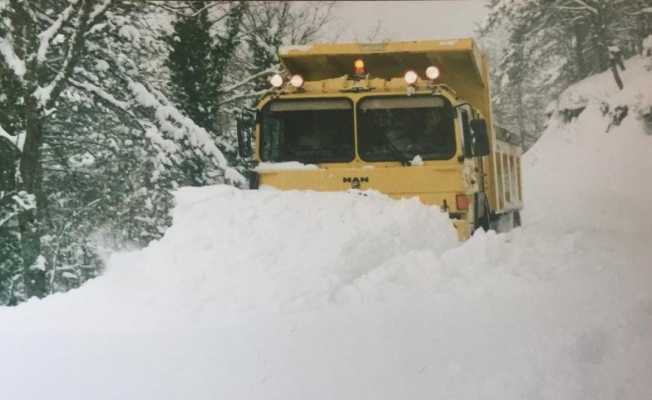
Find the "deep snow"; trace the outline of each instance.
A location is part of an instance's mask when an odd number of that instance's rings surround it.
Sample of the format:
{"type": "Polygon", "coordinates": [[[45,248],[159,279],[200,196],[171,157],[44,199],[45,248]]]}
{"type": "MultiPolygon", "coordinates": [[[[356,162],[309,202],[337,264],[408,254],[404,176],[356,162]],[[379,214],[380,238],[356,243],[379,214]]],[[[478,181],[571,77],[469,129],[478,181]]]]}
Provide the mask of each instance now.
{"type": "MultiPolygon", "coordinates": [[[[600,113],[598,102],[587,102],[587,109],[569,126],[553,120],[543,138],[526,155],[524,165],[525,202],[524,227],[505,234],[479,233],[461,245],[445,215],[414,200],[393,201],[377,193],[333,193],[242,191],[224,186],[180,190],[173,224],[164,238],[141,251],[113,256],[107,272],[80,289],[0,310],[0,380],[3,399],[216,399],[358,399],[437,398],[460,399],[643,399],[652,397],[652,253],[652,216],[649,210],[652,137],[646,135],[634,112],[618,127],[604,133],[608,120],[600,113]]],[[[633,87],[629,96],[620,94],[632,106],[641,104],[633,87]]]]}

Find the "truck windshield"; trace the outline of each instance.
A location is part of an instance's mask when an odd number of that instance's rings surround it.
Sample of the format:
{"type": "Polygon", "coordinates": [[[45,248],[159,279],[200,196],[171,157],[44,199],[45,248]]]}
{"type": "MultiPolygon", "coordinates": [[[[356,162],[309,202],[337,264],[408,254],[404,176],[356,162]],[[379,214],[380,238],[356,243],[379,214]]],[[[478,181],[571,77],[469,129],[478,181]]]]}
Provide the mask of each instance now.
{"type": "Polygon", "coordinates": [[[261,148],[260,155],[262,160],[274,162],[295,161],[306,163],[335,162],[348,162],[354,160],[353,110],[351,101],[344,99],[302,99],[300,100],[275,100],[269,103],[263,108],[261,126],[261,148]]]}
{"type": "Polygon", "coordinates": [[[424,160],[441,160],[451,158],[455,152],[455,136],[452,116],[447,112],[444,99],[440,97],[426,96],[416,96],[412,97],[369,97],[362,100],[358,103],[358,137],[360,157],[366,161],[399,161],[410,160],[418,155],[424,160]]]}

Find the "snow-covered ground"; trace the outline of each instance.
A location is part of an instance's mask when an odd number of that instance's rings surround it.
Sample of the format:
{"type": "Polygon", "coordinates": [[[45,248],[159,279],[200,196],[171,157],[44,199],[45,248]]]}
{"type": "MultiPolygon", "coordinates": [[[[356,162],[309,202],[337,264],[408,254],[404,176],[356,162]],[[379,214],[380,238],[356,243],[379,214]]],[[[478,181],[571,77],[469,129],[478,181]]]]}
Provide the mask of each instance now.
{"type": "MultiPolygon", "coordinates": [[[[652,217],[651,208],[652,142],[635,113],[605,134],[608,119],[599,111],[599,101],[588,101],[586,110],[568,126],[552,121],[545,135],[525,156],[524,177],[526,204],[523,227],[506,234],[480,233],[460,245],[447,218],[434,208],[424,207],[415,200],[394,201],[376,193],[333,193],[242,191],[227,186],[180,190],[172,227],[162,240],[141,251],[113,256],[107,273],[76,290],[0,311],[0,394],[6,399],[433,399],[652,399],[652,217]]],[[[627,87],[637,68],[627,68],[623,98],[630,107],[641,106],[640,85],[627,87]]],[[[571,90],[593,86],[584,82],[571,90]]]]}

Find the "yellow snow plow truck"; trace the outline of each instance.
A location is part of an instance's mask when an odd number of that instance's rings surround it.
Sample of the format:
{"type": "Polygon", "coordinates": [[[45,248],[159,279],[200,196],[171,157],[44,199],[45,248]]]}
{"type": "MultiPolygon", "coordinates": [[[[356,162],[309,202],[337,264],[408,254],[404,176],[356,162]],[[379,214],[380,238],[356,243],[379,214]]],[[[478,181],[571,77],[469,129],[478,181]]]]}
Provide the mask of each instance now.
{"type": "Polygon", "coordinates": [[[497,139],[492,118],[488,69],[487,62],[472,39],[362,44],[321,44],[282,48],[279,54],[285,72],[270,77],[270,89],[257,104],[255,123],[247,124],[242,118],[238,122],[238,136],[241,153],[249,153],[251,137],[255,136],[255,159],[259,162],[251,184],[253,188],[264,185],[284,190],[340,191],[353,189],[378,191],[395,198],[417,197],[425,204],[438,206],[448,212],[461,240],[467,239],[475,229],[519,225],[522,204],[520,147],[497,139]]]}

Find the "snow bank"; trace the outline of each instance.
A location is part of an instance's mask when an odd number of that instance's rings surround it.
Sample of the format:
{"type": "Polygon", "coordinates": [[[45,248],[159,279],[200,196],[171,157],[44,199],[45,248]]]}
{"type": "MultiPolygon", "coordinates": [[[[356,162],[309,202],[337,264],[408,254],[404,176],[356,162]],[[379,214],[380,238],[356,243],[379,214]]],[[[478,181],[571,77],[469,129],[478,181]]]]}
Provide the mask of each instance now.
{"type": "Polygon", "coordinates": [[[558,110],[571,110],[585,107],[589,105],[606,104],[611,110],[620,105],[629,105],[632,109],[634,115],[637,111],[645,109],[652,105],[652,74],[647,66],[649,58],[637,56],[626,61],[626,71],[619,71],[625,87],[622,91],[618,89],[611,71],[609,70],[583,80],[573,85],[561,94],[558,101],[558,110]]]}
{"type": "Polygon", "coordinates": [[[583,81],[567,89],[560,97],[559,110],[576,108],[579,104],[586,109],[578,117],[566,125],[558,116],[553,119],[541,138],[525,156],[524,171],[524,181],[527,206],[525,216],[531,223],[552,226],[555,230],[570,231],[578,229],[612,233],[645,234],[652,234],[652,208],[646,199],[652,198],[652,185],[647,184],[652,177],[652,158],[650,152],[652,137],[645,133],[645,122],[641,117],[643,112],[652,106],[652,73],[644,68],[645,59],[635,57],[627,63],[627,70],[623,72],[624,90],[618,90],[609,71],[583,81]],[[613,113],[604,113],[606,109],[612,110],[620,106],[626,106],[629,112],[619,127],[613,124],[613,113]],[[570,99],[582,99],[580,103],[572,103],[570,99]]]}
{"type": "MultiPolygon", "coordinates": [[[[197,300],[211,302],[210,313],[220,312],[220,318],[254,309],[276,312],[316,308],[329,303],[354,281],[396,256],[427,251],[435,257],[457,244],[456,235],[447,216],[434,207],[424,207],[415,199],[395,201],[374,192],[321,193],[307,192],[241,191],[228,186],[181,189],[177,195],[177,204],[173,225],[162,240],[139,252],[117,255],[111,262],[112,266],[101,279],[94,281],[81,290],[48,298],[45,302],[67,302],[80,308],[69,315],[73,323],[88,311],[86,305],[77,303],[81,298],[95,297],[104,289],[111,291],[120,288],[120,302],[107,305],[112,308],[124,305],[126,314],[135,304],[180,313],[173,318],[185,317],[189,307],[199,306],[197,300]],[[166,293],[158,298],[150,298],[156,293],[166,293]]],[[[110,330],[115,321],[105,321],[103,315],[85,315],[83,319],[93,319],[90,330],[99,332],[110,330]]],[[[26,312],[40,309],[41,302],[36,301],[19,308],[26,312]]],[[[80,326],[63,323],[54,330],[76,331],[80,326]]],[[[141,325],[148,317],[137,315],[141,325]]]]}
{"type": "Polygon", "coordinates": [[[448,219],[435,208],[422,206],[414,200],[392,201],[376,193],[315,193],[238,190],[226,187],[181,190],[173,225],[162,240],[141,251],[114,256],[107,274],[77,290],[0,311],[0,376],[6,398],[105,399],[166,399],[433,398],[602,398],[641,399],[650,395],[649,374],[652,357],[652,303],[648,245],[644,241],[624,243],[577,232],[546,235],[528,227],[505,235],[479,233],[471,240],[459,246],[448,219]]]}
{"type": "Polygon", "coordinates": [[[528,203],[525,215],[529,222],[550,225],[559,230],[587,229],[602,232],[652,234],[652,208],[646,199],[652,199],[652,186],[647,183],[652,175],[652,158],[650,152],[652,137],[644,134],[641,121],[631,117],[625,119],[620,127],[605,134],[605,128],[609,122],[601,113],[597,105],[591,104],[579,118],[568,125],[554,123],[525,157],[524,170],[524,181],[528,203]]]}
{"type": "Polygon", "coordinates": [[[376,193],[338,193],[243,191],[223,186],[180,190],[173,225],[163,238],[141,251],[113,256],[106,274],[76,290],[0,311],[0,378],[4,398],[99,399],[368,399],[644,399],[652,397],[652,292],[652,251],[648,243],[652,221],[646,209],[649,197],[649,160],[641,156],[652,138],[644,135],[639,119],[631,115],[607,134],[602,129],[609,120],[591,105],[570,125],[555,123],[524,159],[526,199],[525,226],[506,234],[480,233],[460,245],[446,216],[413,200],[394,201],[376,193]]]}

